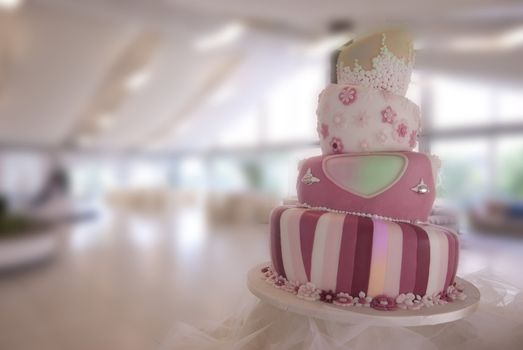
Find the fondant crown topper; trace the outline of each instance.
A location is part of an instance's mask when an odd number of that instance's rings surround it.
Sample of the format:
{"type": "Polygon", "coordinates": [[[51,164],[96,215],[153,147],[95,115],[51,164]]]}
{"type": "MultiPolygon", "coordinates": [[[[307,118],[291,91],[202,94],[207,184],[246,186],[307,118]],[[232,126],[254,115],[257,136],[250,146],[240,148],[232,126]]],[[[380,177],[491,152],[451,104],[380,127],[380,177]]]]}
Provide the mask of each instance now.
{"type": "Polygon", "coordinates": [[[336,65],[336,75],[333,70],[331,79],[333,83],[362,85],[371,88],[388,91],[395,94],[404,96],[408,87],[414,62],[414,54],[411,36],[404,30],[389,30],[375,33],[349,41],[333,54],[332,63],[336,65]]]}

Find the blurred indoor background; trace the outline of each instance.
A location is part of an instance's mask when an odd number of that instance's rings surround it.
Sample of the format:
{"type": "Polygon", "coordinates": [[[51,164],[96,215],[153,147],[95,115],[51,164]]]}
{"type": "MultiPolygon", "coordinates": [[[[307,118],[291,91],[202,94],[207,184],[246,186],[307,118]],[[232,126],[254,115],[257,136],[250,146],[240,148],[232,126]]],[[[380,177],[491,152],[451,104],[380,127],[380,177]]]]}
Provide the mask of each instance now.
{"type": "Polygon", "coordinates": [[[458,227],[465,236],[485,232],[496,239],[507,234],[523,236],[523,2],[510,0],[405,0],[401,1],[223,0],[0,0],[0,266],[0,349],[144,349],[158,345],[175,320],[225,317],[243,291],[244,273],[252,265],[268,259],[266,220],[272,207],[284,200],[293,201],[299,159],[320,154],[316,133],[316,98],[329,79],[329,53],[358,33],[389,26],[408,27],[416,37],[417,65],[407,97],[421,106],[424,126],[419,149],[439,156],[443,162],[433,220],[458,227]],[[208,297],[207,285],[211,285],[216,298],[208,297]]]}

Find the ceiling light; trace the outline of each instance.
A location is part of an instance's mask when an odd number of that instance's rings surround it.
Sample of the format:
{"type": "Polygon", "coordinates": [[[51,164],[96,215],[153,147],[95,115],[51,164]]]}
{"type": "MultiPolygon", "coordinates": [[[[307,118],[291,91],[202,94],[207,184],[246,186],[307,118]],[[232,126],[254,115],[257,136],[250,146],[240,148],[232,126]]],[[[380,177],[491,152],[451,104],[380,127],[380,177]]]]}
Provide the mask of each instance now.
{"type": "Polygon", "coordinates": [[[459,51],[495,51],[510,50],[523,45],[523,27],[517,27],[496,35],[469,37],[463,37],[454,39],[449,42],[449,47],[454,50],[459,51]]]}
{"type": "Polygon", "coordinates": [[[218,48],[232,43],[241,37],[245,30],[245,26],[239,22],[231,22],[219,30],[200,38],[195,41],[193,46],[196,50],[201,51],[206,51],[218,48]]]}
{"type": "Polygon", "coordinates": [[[22,0],[0,0],[0,9],[7,10],[14,10],[22,5],[22,0]]]}
{"type": "Polygon", "coordinates": [[[126,82],[126,86],[129,90],[133,90],[133,91],[141,89],[149,81],[150,77],[150,72],[148,71],[138,71],[131,75],[126,82]]]}
{"type": "Polygon", "coordinates": [[[508,49],[523,45],[523,27],[517,27],[513,29],[506,32],[501,35],[499,39],[501,45],[508,49]]]}

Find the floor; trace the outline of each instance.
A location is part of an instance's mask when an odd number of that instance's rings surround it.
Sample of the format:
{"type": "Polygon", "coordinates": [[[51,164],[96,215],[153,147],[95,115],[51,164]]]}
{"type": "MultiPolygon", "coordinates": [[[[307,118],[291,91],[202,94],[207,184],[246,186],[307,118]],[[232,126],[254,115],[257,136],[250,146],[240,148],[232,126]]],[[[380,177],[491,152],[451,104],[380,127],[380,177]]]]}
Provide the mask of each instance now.
{"type": "Polygon", "coordinates": [[[245,275],[249,268],[268,259],[268,245],[266,227],[234,228],[214,228],[210,231],[198,210],[187,210],[173,217],[109,215],[95,222],[64,230],[61,234],[62,244],[57,258],[42,265],[13,273],[0,275],[0,349],[16,350],[21,349],[127,349],[156,349],[174,323],[179,320],[192,323],[204,320],[214,321],[224,318],[245,298],[250,297],[245,285],[245,275]]]}
{"type": "MultiPolygon", "coordinates": [[[[18,350],[25,349],[55,350],[68,349],[156,349],[177,320],[199,325],[224,319],[252,297],[245,286],[245,276],[249,268],[268,259],[268,244],[267,227],[263,225],[252,227],[208,227],[200,210],[188,209],[167,217],[130,215],[107,213],[94,222],[63,229],[59,254],[54,260],[30,269],[0,275],[0,349],[18,350]]],[[[519,272],[522,260],[523,241],[487,237],[467,236],[463,238],[460,272],[462,276],[480,272],[488,276],[497,276],[511,282],[514,290],[523,289],[523,276],[519,272]]]]}

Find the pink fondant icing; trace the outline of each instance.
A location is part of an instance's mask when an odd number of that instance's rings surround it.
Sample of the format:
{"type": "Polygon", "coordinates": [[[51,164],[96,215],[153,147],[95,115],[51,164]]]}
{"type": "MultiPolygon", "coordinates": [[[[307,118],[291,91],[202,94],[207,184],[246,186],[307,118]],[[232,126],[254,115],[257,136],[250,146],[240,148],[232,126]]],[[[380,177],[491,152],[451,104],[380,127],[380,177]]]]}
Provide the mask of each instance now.
{"type": "MultiPolygon", "coordinates": [[[[302,284],[311,282],[321,290],[358,295],[361,291],[371,298],[382,294],[394,297],[400,294],[413,293],[423,296],[445,291],[454,282],[457,251],[457,236],[445,228],[432,225],[420,225],[394,222],[355,216],[347,214],[323,213],[313,210],[285,207],[274,211],[272,216],[280,216],[281,228],[271,225],[271,246],[276,247],[280,246],[284,269],[288,280],[302,284]],[[281,230],[281,235],[272,234],[272,230],[281,230]],[[303,258],[311,251],[311,259],[303,258]],[[279,244],[272,240],[280,240],[279,244]]],[[[273,261],[273,266],[279,265],[279,261],[273,261]]],[[[279,253],[271,255],[278,259],[279,253]]]]}
{"type": "Polygon", "coordinates": [[[307,159],[302,163],[299,173],[297,187],[298,198],[299,202],[314,207],[320,207],[349,212],[357,212],[410,221],[420,220],[425,221],[430,213],[435,197],[434,175],[430,158],[426,154],[411,152],[384,152],[380,153],[373,153],[347,154],[324,157],[320,156],[307,159]],[[400,156],[406,159],[405,169],[394,182],[377,193],[367,197],[354,191],[350,185],[352,176],[358,169],[354,158],[377,154],[384,155],[400,156]],[[329,175],[326,170],[330,161],[337,163],[336,168],[343,173],[344,180],[335,174],[329,175]],[[429,189],[429,193],[421,194],[411,190],[418,184],[422,179],[429,189]],[[301,181],[310,168],[312,176],[320,180],[312,184],[301,181]]]}

